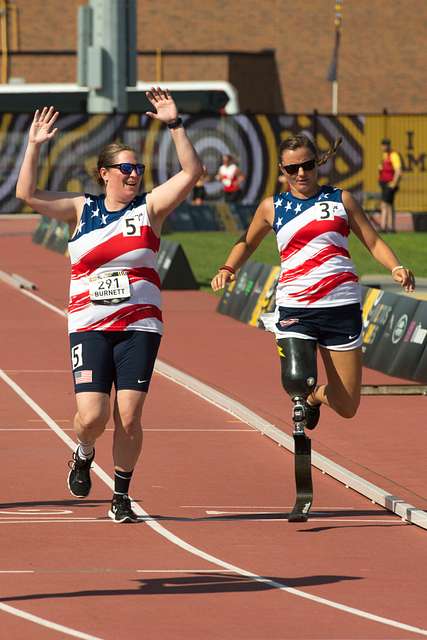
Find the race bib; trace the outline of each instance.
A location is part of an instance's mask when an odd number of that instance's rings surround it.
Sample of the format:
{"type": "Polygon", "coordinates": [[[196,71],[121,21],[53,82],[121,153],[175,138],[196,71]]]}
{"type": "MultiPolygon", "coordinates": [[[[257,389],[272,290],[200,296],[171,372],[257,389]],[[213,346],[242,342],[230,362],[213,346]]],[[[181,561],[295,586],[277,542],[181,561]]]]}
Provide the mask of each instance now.
{"type": "Polygon", "coordinates": [[[339,206],[334,202],[329,201],[325,202],[326,201],[322,202],[316,203],[315,208],[315,218],[318,220],[333,220],[339,209],[339,206]]]}
{"type": "Polygon", "coordinates": [[[100,304],[118,304],[130,298],[130,285],[128,276],[125,271],[117,271],[113,272],[108,272],[96,275],[89,278],[89,294],[92,302],[100,304]]]}

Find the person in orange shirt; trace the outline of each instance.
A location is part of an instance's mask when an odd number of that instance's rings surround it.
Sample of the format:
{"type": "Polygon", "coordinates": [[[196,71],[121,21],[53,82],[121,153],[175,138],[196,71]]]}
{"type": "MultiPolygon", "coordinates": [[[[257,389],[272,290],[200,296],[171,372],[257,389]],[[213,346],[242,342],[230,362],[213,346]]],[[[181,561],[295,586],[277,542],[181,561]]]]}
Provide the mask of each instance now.
{"type": "Polygon", "coordinates": [[[382,232],[396,232],[395,219],[394,200],[402,173],[402,166],[399,154],[391,149],[391,142],[389,138],[384,138],[381,143],[382,149],[382,161],[379,166],[379,175],[378,179],[382,194],[380,207],[381,213],[380,227],[382,232]]]}

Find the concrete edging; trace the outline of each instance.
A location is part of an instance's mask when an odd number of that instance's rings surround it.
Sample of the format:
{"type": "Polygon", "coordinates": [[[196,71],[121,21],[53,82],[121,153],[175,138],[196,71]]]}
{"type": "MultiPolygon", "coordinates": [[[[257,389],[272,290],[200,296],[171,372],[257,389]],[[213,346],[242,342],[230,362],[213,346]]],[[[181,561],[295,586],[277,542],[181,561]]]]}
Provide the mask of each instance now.
{"type": "MultiPolygon", "coordinates": [[[[275,426],[243,405],[210,386],[164,362],[157,360],[155,367],[156,372],[191,391],[200,397],[236,417],[268,437],[291,452],[294,453],[294,442],[292,437],[284,433],[275,426]]],[[[383,489],[373,484],[322,455],[312,451],[312,463],[315,467],[352,489],[379,505],[394,513],[406,521],[421,527],[427,530],[427,513],[406,502],[397,496],[393,496],[383,489]]]]}

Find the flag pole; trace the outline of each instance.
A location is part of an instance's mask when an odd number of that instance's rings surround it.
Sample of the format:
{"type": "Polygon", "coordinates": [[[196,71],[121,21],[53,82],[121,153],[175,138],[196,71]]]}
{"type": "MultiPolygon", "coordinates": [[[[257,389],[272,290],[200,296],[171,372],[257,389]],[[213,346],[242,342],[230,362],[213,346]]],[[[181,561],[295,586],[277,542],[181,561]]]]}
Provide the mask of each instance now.
{"type": "Polygon", "coordinates": [[[341,33],[342,11],[343,0],[336,0],[335,7],[335,17],[334,21],[335,25],[335,39],[331,62],[328,71],[327,80],[331,82],[331,108],[333,116],[338,114],[338,91],[339,87],[338,82],[338,68],[339,50],[341,33]]]}

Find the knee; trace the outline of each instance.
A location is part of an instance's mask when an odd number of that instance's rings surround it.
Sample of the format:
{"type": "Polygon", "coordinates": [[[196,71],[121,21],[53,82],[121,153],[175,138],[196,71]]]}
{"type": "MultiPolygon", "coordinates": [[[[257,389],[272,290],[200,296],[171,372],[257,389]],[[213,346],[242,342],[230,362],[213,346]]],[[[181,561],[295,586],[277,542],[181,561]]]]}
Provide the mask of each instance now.
{"type": "Polygon", "coordinates": [[[133,437],[138,436],[142,431],[142,427],[140,417],[131,411],[124,411],[122,410],[119,417],[116,414],[116,423],[118,423],[120,427],[128,436],[133,437]]]}
{"type": "Polygon", "coordinates": [[[103,430],[109,418],[109,410],[107,407],[99,406],[90,406],[79,410],[78,417],[81,427],[88,432],[98,432],[103,430]]]}
{"type": "Polygon", "coordinates": [[[348,419],[353,418],[356,414],[358,410],[360,402],[359,399],[352,399],[347,401],[347,402],[337,409],[337,411],[341,417],[348,419]]]}

